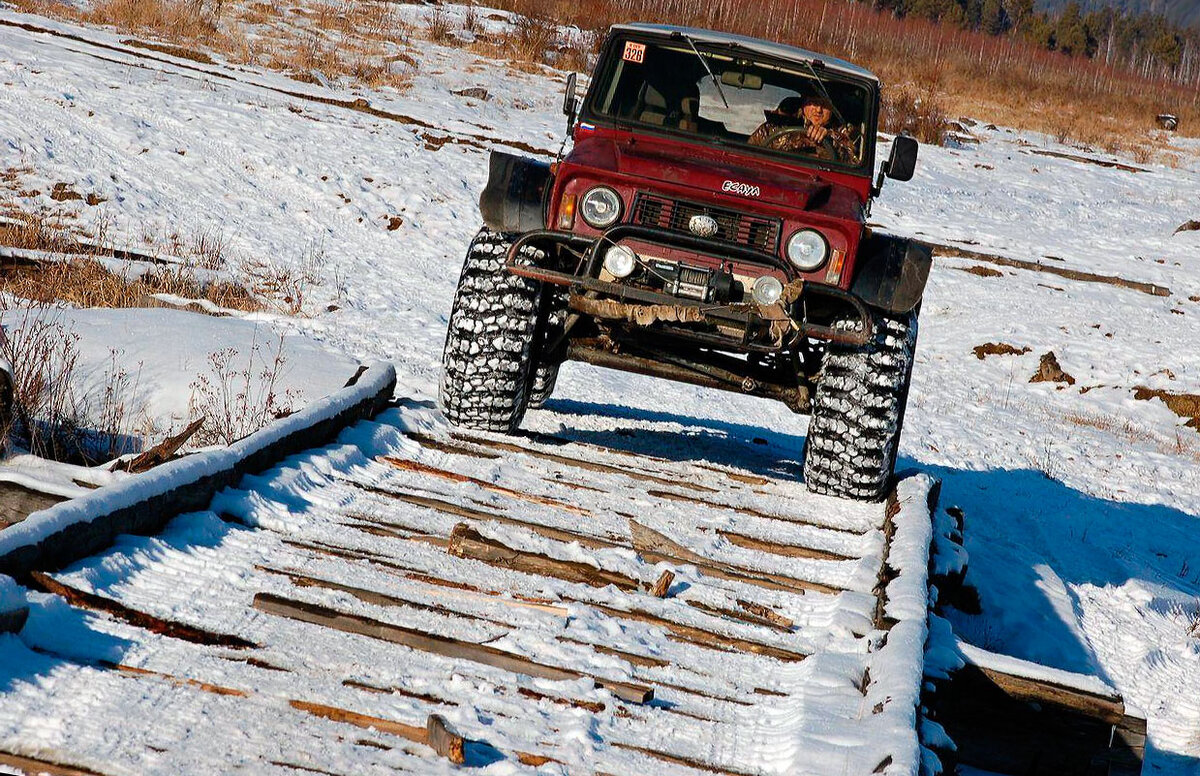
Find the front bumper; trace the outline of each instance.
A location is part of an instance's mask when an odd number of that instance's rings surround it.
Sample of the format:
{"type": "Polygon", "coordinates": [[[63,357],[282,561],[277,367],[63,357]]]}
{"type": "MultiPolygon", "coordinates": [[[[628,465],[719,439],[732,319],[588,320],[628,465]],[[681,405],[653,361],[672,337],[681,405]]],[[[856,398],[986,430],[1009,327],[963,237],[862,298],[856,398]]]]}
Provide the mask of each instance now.
{"type": "Polygon", "coordinates": [[[804,281],[787,261],[762,251],[653,227],[618,224],[595,239],[564,231],[538,230],[522,234],[511,247],[507,268],[519,276],[569,288],[568,305],[578,314],[644,327],[653,325],[666,334],[704,346],[734,351],[768,353],[789,351],[801,339],[808,338],[861,347],[873,337],[872,316],[859,298],[837,287],[804,281]],[[765,306],[749,301],[720,303],[698,301],[630,284],[600,279],[604,247],[623,240],[748,262],[781,272],[788,278],[788,302],[765,306]],[[579,258],[576,272],[566,272],[526,263],[523,247],[536,245],[545,248],[552,244],[561,245],[579,258]],[[806,312],[815,300],[843,311],[859,325],[846,329],[811,321],[806,312]]]}

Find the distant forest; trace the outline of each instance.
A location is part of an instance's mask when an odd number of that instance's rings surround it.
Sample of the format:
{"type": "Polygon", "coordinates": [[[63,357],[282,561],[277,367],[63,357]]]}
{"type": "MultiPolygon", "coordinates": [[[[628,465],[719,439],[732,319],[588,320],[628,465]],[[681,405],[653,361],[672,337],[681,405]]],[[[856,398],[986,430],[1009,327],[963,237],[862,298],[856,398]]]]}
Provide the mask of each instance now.
{"type": "Polygon", "coordinates": [[[1111,5],[1095,3],[1083,5],[1075,0],[1048,0],[1054,9],[1046,11],[1036,10],[1034,0],[874,0],[875,7],[902,17],[923,18],[994,36],[1012,36],[1044,49],[1097,60],[1109,65],[1123,67],[1146,77],[1164,77],[1184,83],[1194,82],[1200,71],[1200,25],[1200,5],[1196,0],[1117,0],[1111,5]]]}

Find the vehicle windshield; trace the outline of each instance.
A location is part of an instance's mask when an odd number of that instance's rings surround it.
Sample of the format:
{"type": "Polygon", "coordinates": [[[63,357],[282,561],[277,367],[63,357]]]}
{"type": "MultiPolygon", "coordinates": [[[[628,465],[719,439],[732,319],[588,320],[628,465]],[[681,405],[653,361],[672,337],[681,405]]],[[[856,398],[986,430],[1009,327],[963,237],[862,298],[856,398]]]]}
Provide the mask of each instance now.
{"type": "Polygon", "coordinates": [[[679,37],[665,40],[616,39],[607,62],[592,88],[591,109],[598,118],[689,135],[712,142],[738,144],[788,157],[858,168],[866,161],[867,123],[870,117],[870,93],[863,84],[839,78],[821,68],[812,69],[806,62],[782,63],[753,57],[750,52],[706,49],[703,43],[679,37]]]}

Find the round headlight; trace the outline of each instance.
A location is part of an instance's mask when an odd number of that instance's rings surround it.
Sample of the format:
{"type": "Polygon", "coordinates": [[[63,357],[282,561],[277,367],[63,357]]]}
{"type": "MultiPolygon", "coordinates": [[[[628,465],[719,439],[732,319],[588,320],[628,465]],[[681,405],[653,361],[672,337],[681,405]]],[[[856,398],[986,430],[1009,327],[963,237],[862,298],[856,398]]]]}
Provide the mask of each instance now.
{"type": "Polygon", "coordinates": [[[828,243],[819,232],[809,229],[805,229],[796,232],[788,239],[786,247],[787,257],[797,269],[806,272],[810,272],[820,267],[825,261],[829,253],[828,243]]]}
{"type": "Polygon", "coordinates": [[[783,285],[779,279],[768,275],[759,277],[753,285],[751,295],[755,302],[763,306],[767,306],[772,305],[779,301],[783,293],[783,285]]]}
{"type": "Polygon", "coordinates": [[[598,186],[587,191],[580,200],[579,212],[586,223],[594,228],[601,229],[607,228],[617,221],[621,213],[622,202],[617,192],[610,188],[602,186],[598,186]]]}
{"type": "Polygon", "coordinates": [[[637,257],[634,251],[625,246],[617,245],[609,249],[605,255],[603,266],[610,274],[617,278],[625,278],[632,274],[636,267],[637,257]]]}

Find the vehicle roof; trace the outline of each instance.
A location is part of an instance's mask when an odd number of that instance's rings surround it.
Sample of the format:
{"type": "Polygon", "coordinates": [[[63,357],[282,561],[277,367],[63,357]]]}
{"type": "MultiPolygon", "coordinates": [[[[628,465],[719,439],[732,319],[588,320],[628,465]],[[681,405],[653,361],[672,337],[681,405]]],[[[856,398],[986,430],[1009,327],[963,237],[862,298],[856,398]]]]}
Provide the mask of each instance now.
{"type": "Polygon", "coordinates": [[[816,60],[822,62],[828,70],[878,82],[878,77],[866,69],[840,59],[792,46],[746,36],[703,29],[657,24],[632,23],[613,25],[610,31],[627,31],[666,35],[677,32],[687,35],[694,40],[718,44],[733,44],[771,56],[788,60],[816,60]]]}

